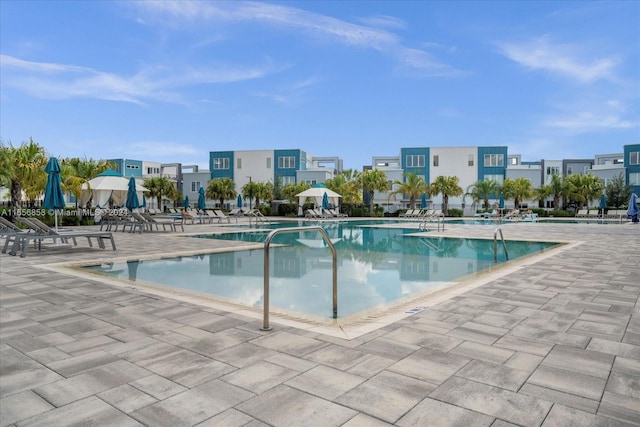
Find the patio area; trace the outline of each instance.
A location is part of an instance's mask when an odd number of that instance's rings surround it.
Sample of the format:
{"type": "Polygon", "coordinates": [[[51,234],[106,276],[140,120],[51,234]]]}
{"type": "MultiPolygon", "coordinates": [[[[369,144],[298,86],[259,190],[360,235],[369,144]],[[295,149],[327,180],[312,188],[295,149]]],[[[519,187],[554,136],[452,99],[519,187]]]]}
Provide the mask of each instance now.
{"type": "MultiPolygon", "coordinates": [[[[349,339],[271,317],[272,331],[261,331],[261,317],[242,310],[149,292],[135,285],[123,286],[68,274],[51,266],[66,262],[190,254],[225,249],[231,242],[180,237],[182,233],[114,233],[117,251],[89,248],[81,242],[76,248],[31,250],[25,259],[0,253],[0,427],[91,425],[138,426],[513,426],[640,426],[640,225],[627,224],[560,224],[518,223],[501,225],[505,238],[572,242],[550,256],[532,258],[480,278],[469,291],[440,295],[415,314],[404,314],[349,339]]],[[[492,226],[450,225],[437,236],[493,238],[492,226]]],[[[186,224],[185,233],[219,230],[224,224],[186,224]]],[[[232,242],[233,246],[248,247],[250,243],[232,242]]]]}

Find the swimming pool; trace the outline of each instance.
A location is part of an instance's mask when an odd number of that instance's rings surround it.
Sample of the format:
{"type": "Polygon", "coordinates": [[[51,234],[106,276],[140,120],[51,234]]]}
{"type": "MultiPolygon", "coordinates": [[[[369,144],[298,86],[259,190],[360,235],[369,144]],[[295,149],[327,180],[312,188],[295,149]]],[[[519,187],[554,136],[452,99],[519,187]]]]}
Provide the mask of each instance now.
{"type": "MultiPolygon", "coordinates": [[[[368,221],[366,225],[359,223],[333,223],[325,228],[338,253],[338,320],[372,308],[384,308],[451,285],[456,279],[494,267],[493,240],[428,237],[424,234],[416,234],[416,230],[372,226],[368,221]]],[[[264,276],[264,253],[261,248],[173,258],[123,262],[82,267],[87,271],[127,280],[156,284],[201,293],[211,294],[228,301],[255,308],[262,308],[264,276]]],[[[316,230],[278,234],[272,241],[270,259],[270,298],[272,311],[323,319],[332,319],[332,255],[316,230]]],[[[544,251],[556,245],[552,242],[507,241],[510,259],[544,251]]],[[[244,230],[240,231],[193,236],[199,238],[262,242],[270,230],[244,230]]],[[[500,261],[504,263],[504,254],[499,249],[500,261]]]]}

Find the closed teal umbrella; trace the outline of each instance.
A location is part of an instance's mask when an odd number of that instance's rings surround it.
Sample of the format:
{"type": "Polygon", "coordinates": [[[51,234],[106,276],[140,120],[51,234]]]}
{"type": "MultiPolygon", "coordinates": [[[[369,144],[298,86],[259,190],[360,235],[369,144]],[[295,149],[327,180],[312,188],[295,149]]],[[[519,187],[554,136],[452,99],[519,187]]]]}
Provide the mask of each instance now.
{"type": "Polygon", "coordinates": [[[134,177],[130,177],[125,205],[128,210],[131,211],[140,207],[140,205],[136,190],[136,183],[134,177]]]}
{"type": "Polygon", "coordinates": [[[504,195],[505,194],[501,193],[499,199],[499,207],[500,209],[504,209],[505,205],[505,202],[504,195]]]}
{"type": "Polygon", "coordinates": [[[199,192],[198,203],[197,207],[199,208],[197,209],[203,210],[206,208],[206,204],[205,191],[203,187],[200,187],[199,192]]]}
{"type": "Polygon", "coordinates": [[[606,195],[604,194],[602,194],[600,200],[599,208],[601,209],[601,214],[603,219],[604,219],[606,204],[607,204],[606,199],[606,195]]]}
{"type": "Polygon", "coordinates": [[[329,202],[327,193],[326,192],[323,194],[322,203],[322,208],[324,209],[328,209],[329,205],[329,202]]]}
{"type": "Polygon", "coordinates": [[[46,184],[43,205],[44,208],[54,210],[55,224],[56,231],[58,229],[57,210],[65,208],[65,201],[61,185],[60,168],[57,158],[51,156],[44,170],[48,173],[47,183],[46,184]]]}
{"type": "Polygon", "coordinates": [[[243,205],[243,199],[241,194],[238,194],[237,199],[237,207],[241,209],[243,205]]]}
{"type": "Polygon", "coordinates": [[[639,211],[637,203],[637,196],[634,192],[630,197],[629,206],[627,212],[627,217],[631,219],[633,224],[634,223],[638,223],[639,221],[639,211]]]}
{"type": "Polygon", "coordinates": [[[146,208],[146,198],[143,192],[142,201],[140,207],[145,208],[146,208]]]}
{"type": "Polygon", "coordinates": [[[190,203],[188,195],[186,197],[185,195],[184,204],[184,208],[186,209],[190,207],[190,203]]]}
{"type": "Polygon", "coordinates": [[[423,209],[427,207],[427,197],[425,193],[423,193],[421,199],[421,208],[423,209]]]}

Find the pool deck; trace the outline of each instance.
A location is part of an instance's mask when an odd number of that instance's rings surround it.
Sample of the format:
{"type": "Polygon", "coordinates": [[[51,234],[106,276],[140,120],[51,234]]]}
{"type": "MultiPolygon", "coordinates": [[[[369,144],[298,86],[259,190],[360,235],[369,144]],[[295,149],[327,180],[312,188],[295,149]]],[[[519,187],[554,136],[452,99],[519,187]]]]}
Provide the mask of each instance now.
{"type": "MultiPolygon", "coordinates": [[[[422,311],[404,316],[349,340],[271,318],[272,331],[261,331],[262,320],[237,310],[147,292],[135,286],[120,286],[66,273],[51,266],[62,262],[147,257],[225,249],[229,242],[181,237],[173,233],[114,233],[118,251],[90,248],[81,240],[75,248],[31,250],[25,259],[0,253],[0,427],[7,426],[323,426],[622,426],[640,426],[640,225],[556,224],[502,224],[505,238],[573,242],[550,256],[534,258],[486,277],[474,288],[439,298],[422,311]]],[[[493,238],[495,226],[449,225],[444,233],[429,232],[441,236],[493,238]]],[[[221,229],[219,225],[188,225],[185,232],[207,232],[221,229]]]]}

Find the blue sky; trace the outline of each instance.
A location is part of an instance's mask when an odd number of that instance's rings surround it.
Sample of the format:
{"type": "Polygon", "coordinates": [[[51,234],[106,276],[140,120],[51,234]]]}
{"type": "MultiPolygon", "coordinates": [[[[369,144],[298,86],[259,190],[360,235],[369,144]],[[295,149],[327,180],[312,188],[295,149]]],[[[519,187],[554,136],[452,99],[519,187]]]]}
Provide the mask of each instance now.
{"type": "Polygon", "coordinates": [[[401,147],[509,145],[509,154],[522,154],[524,160],[579,158],[622,151],[622,145],[640,143],[640,2],[636,1],[497,1],[290,1],[286,2],[90,1],[1,1],[0,6],[0,138],[17,146],[32,137],[52,155],[64,157],[123,158],[208,166],[208,151],[299,148],[316,156],[341,156],[345,168],[361,169],[374,156],[398,155],[401,147]]]}

